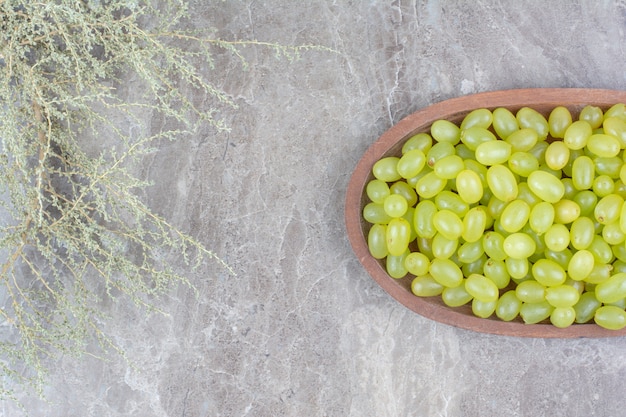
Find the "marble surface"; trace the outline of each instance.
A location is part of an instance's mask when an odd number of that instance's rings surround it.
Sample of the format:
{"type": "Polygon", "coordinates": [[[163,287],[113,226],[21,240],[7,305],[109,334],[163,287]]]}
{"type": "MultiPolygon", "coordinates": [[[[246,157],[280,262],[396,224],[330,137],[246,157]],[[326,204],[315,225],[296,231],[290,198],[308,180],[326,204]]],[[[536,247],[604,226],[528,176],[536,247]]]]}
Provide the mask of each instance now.
{"type": "MultiPolygon", "coordinates": [[[[233,96],[240,108],[222,113],[232,132],[216,134],[208,129],[199,138],[166,144],[141,168],[157,184],[145,194],[150,206],[215,250],[234,268],[234,277],[213,263],[188,276],[200,290],[198,297],[184,287],[170,293],[161,303],[167,315],[146,316],[131,305],[112,304],[104,328],[128,353],[130,364],[113,355],[107,360],[65,358],[53,366],[46,402],[24,396],[26,410],[33,416],[65,417],[346,416],[571,416],[622,416],[626,405],[623,389],[626,376],[626,340],[546,340],[484,335],[433,322],[408,311],[379,288],[359,264],[347,242],[343,220],[344,193],[352,169],[365,150],[380,134],[411,112],[447,98],[482,91],[527,87],[565,87],[626,88],[626,3],[622,1],[513,1],[237,0],[205,2],[190,1],[197,27],[215,27],[223,38],[328,46],[338,52],[308,51],[295,61],[276,58],[273,51],[258,47],[243,51],[251,66],[244,73],[227,54],[219,54],[213,76],[233,96]]],[[[0,416],[22,415],[11,403],[1,403],[0,416]]]]}

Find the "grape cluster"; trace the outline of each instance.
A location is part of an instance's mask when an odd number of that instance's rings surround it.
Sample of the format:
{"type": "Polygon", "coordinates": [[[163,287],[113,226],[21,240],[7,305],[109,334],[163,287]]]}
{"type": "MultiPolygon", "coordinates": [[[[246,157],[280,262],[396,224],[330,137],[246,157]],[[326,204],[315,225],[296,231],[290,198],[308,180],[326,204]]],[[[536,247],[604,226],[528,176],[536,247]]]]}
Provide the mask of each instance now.
{"type": "Polygon", "coordinates": [[[496,317],[507,322],[520,317],[527,325],[547,321],[560,328],[593,321],[604,328],[616,330],[626,327],[626,135],[626,104],[617,104],[604,111],[596,106],[586,105],[575,118],[565,106],[555,107],[547,117],[530,107],[524,107],[514,112],[502,107],[492,110],[481,108],[471,111],[459,125],[443,119],[435,121],[428,132],[416,134],[404,142],[401,156],[385,156],[375,163],[365,191],[369,200],[363,210],[363,218],[371,224],[367,237],[370,255],[383,261],[389,276],[398,279],[412,275],[411,291],[418,297],[440,296],[447,306],[456,307],[471,303],[472,313],[481,318],[496,317]]]}

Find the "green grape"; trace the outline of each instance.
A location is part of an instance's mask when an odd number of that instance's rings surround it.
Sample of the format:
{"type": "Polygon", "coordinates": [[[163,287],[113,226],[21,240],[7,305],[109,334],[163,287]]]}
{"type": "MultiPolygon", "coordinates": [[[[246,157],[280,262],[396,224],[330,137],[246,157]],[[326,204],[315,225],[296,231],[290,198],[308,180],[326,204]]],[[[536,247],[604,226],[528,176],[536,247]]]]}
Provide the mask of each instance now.
{"type": "Polygon", "coordinates": [[[549,132],[549,127],[548,122],[544,116],[535,110],[529,107],[523,107],[517,111],[516,116],[518,122],[521,128],[529,128],[534,129],[537,133],[540,140],[544,140],[548,136],[549,132]]]}
{"type": "Polygon", "coordinates": [[[484,190],[483,185],[479,176],[477,173],[469,169],[465,169],[458,174],[456,180],[456,188],[461,199],[469,204],[477,203],[482,198],[484,190]]]}
{"type": "Polygon", "coordinates": [[[416,206],[414,214],[413,226],[416,232],[418,237],[432,239],[436,233],[436,228],[434,227],[433,218],[435,214],[438,210],[434,202],[430,200],[422,200],[416,206]]]}
{"type": "Polygon", "coordinates": [[[619,154],[621,148],[619,140],[614,136],[606,134],[593,134],[588,138],[587,145],[587,149],[595,155],[602,157],[613,157],[619,154]]]}
{"type": "Polygon", "coordinates": [[[507,204],[507,203],[499,199],[494,196],[492,196],[489,201],[487,205],[487,211],[490,216],[495,220],[499,219],[503,211],[507,204]]]}
{"type": "Polygon", "coordinates": [[[495,135],[492,132],[485,128],[475,126],[461,131],[461,141],[471,150],[475,152],[479,144],[489,141],[496,141],[497,139],[495,135]]]}
{"type": "Polygon", "coordinates": [[[621,207],[618,221],[622,232],[626,233],[626,204],[622,204],[622,207],[621,207]]]}
{"type": "Polygon", "coordinates": [[[425,154],[429,151],[432,146],[433,141],[431,136],[427,133],[418,133],[407,140],[404,144],[402,148],[402,153],[404,154],[413,149],[417,149],[421,151],[425,154]]]}
{"type": "Polygon", "coordinates": [[[593,183],[595,176],[595,166],[593,161],[590,157],[586,156],[580,156],[573,162],[572,169],[572,179],[574,186],[577,190],[586,190],[592,188],[593,183]]]}
{"type": "MultiPolygon", "coordinates": [[[[560,251],[553,251],[549,249],[544,249],[543,254],[543,258],[551,260],[555,262],[565,270],[566,270],[573,255],[572,251],[568,248],[560,251]]],[[[537,259],[533,259],[533,263],[542,258],[540,257],[537,259]]]]}
{"type": "Polygon", "coordinates": [[[493,281],[480,274],[470,274],[465,281],[465,289],[473,298],[486,303],[497,301],[499,297],[499,290],[493,281]]]}
{"type": "Polygon", "coordinates": [[[480,206],[472,207],[463,218],[463,230],[461,236],[466,242],[475,242],[480,241],[486,228],[487,220],[487,214],[484,208],[480,206]]]}
{"type": "Polygon", "coordinates": [[[384,200],[383,204],[383,208],[385,212],[389,217],[394,218],[402,217],[406,212],[408,208],[408,203],[406,199],[402,195],[398,194],[391,194],[384,200]]]}
{"type": "Polygon", "coordinates": [[[427,256],[420,252],[411,252],[406,256],[405,261],[405,267],[408,272],[416,276],[422,276],[427,274],[429,269],[430,264],[430,260],[427,256]]]}
{"type": "Polygon", "coordinates": [[[587,217],[579,217],[574,221],[570,227],[570,241],[573,247],[578,250],[586,249],[590,246],[593,241],[595,233],[595,226],[593,220],[587,217]]]}
{"type": "Polygon", "coordinates": [[[552,110],[548,118],[549,131],[550,135],[554,138],[563,138],[566,130],[572,123],[572,117],[570,112],[567,108],[562,106],[558,106],[552,110]]]}
{"type": "Polygon", "coordinates": [[[593,158],[594,163],[595,167],[595,171],[597,175],[606,175],[615,180],[619,179],[621,167],[623,166],[624,162],[621,156],[616,156],[612,157],[599,157],[593,158]]]}
{"type": "Polygon", "coordinates": [[[602,125],[604,133],[611,135],[615,137],[619,140],[621,149],[626,148],[626,121],[620,119],[615,117],[609,117],[604,120],[602,125]]]}
{"type": "Polygon", "coordinates": [[[386,197],[390,195],[390,190],[388,185],[386,182],[376,179],[369,181],[366,187],[366,193],[368,197],[372,202],[377,203],[383,203],[386,197]]]}
{"type": "Polygon", "coordinates": [[[623,310],[626,309],[626,298],[623,298],[613,303],[608,303],[604,305],[607,305],[616,306],[623,310]]]}
{"type": "Polygon", "coordinates": [[[400,256],[406,251],[410,242],[411,230],[410,223],[403,218],[393,218],[387,226],[386,233],[386,241],[389,254],[393,256],[400,256]]]}
{"type": "MultiPolygon", "coordinates": [[[[562,168],[562,175],[569,178],[571,182],[572,173],[572,169],[574,161],[579,157],[585,155],[585,151],[583,149],[575,150],[571,150],[570,148],[569,155],[569,159],[566,165],[562,168]]],[[[574,188],[573,185],[573,181],[572,184],[572,188],[574,188]]]]}
{"type": "Polygon", "coordinates": [[[514,290],[509,290],[502,295],[499,299],[497,303],[495,312],[497,317],[502,320],[506,322],[514,320],[519,314],[522,304],[522,303],[516,296],[514,290]]]}
{"type": "Polygon", "coordinates": [[[487,302],[476,299],[472,299],[472,311],[474,315],[480,318],[484,318],[485,319],[490,317],[494,313],[497,304],[497,300],[495,301],[491,301],[487,302]]]}
{"type": "Polygon", "coordinates": [[[592,129],[595,129],[601,126],[604,118],[603,112],[600,108],[595,106],[587,105],[582,110],[579,116],[579,120],[583,120],[589,123],[592,129]]]}
{"type": "Polygon", "coordinates": [[[546,296],[546,287],[538,282],[534,280],[527,280],[519,283],[515,289],[515,293],[517,298],[521,301],[525,303],[536,303],[544,301],[546,296]]]}
{"type": "Polygon", "coordinates": [[[544,164],[545,160],[545,152],[549,144],[545,141],[540,141],[542,142],[539,142],[534,146],[528,152],[535,156],[539,162],[540,166],[544,164]]]}
{"type": "Polygon", "coordinates": [[[417,182],[416,187],[417,194],[422,198],[425,199],[433,198],[435,196],[445,188],[447,184],[446,180],[439,177],[433,172],[429,172],[417,182]]]}
{"type": "Polygon", "coordinates": [[[530,271],[530,264],[527,258],[517,259],[509,257],[505,259],[505,263],[506,267],[511,279],[516,280],[520,280],[525,279],[528,275],[530,271]]]}
{"type": "Polygon", "coordinates": [[[488,231],[484,236],[482,241],[484,250],[488,257],[498,260],[503,260],[508,256],[504,250],[504,242],[505,238],[499,233],[494,231],[488,231]]]}
{"type": "Polygon", "coordinates": [[[575,312],[576,316],[575,321],[577,323],[586,323],[590,321],[594,317],[595,313],[602,303],[597,300],[593,291],[588,291],[581,294],[579,300],[574,307],[575,312]]]}
{"type": "Polygon", "coordinates": [[[457,145],[456,144],[455,150],[456,148],[456,154],[464,160],[475,160],[475,156],[474,151],[470,150],[465,144],[461,143],[457,145]]]}
{"type": "Polygon", "coordinates": [[[452,179],[456,177],[465,167],[463,159],[459,156],[455,154],[446,156],[438,160],[433,167],[435,174],[441,178],[446,179],[452,179]]]}
{"type": "Polygon", "coordinates": [[[544,235],[544,241],[547,248],[553,251],[561,251],[565,249],[569,245],[570,241],[570,232],[565,225],[556,223],[550,226],[544,235]]]}
{"type": "Polygon", "coordinates": [[[594,210],[594,218],[601,224],[608,224],[618,220],[624,203],[624,198],[617,194],[609,194],[599,200],[594,210]]]}
{"type": "Polygon", "coordinates": [[[386,270],[389,276],[393,278],[398,279],[403,278],[408,272],[404,265],[405,258],[409,253],[408,248],[405,252],[398,256],[389,254],[386,258],[386,270]]]}
{"type": "Polygon", "coordinates": [[[618,330],[623,329],[626,325],[626,312],[625,310],[615,306],[602,306],[597,309],[594,315],[594,319],[595,323],[604,328],[611,330],[618,330]]]}
{"type": "Polygon", "coordinates": [[[527,181],[529,187],[533,193],[543,200],[551,203],[555,203],[563,197],[565,190],[563,185],[559,179],[553,175],[544,171],[539,170],[529,174],[527,181]]]}
{"type": "Polygon", "coordinates": [[[456,154],[455,148],[453,144],[449,142],[436,142],[429,150],[426,155],[426,165],[433,168],[436,162],[441,159],[447,156],[456,154]]]}
{"type": "MultiPolygon", "coordinates": [[[[484,265],[486,264],[488,257],[483,253],[478,259],[470,263],[461,264],[461,268],[464,275],[466,277],[474,273],[478,273],[482,274],[484,269],[484,265]]],[[[455,261],[460,262],[457,255],[455,261]]]]}
{"type": "Polygon", "coordinates": [[[504,165],[493,165],[487,169],[487,182],[491,191],[495,197],[504,202],[511,201],[517,197],[518,191],[517,181],[513,173],[504,165]]]}
{"type": "Polygon", "coordinates": [[[509,285],[510,281],[510,275],[507,269],[504,261],[491,258],[488,258],[484,264],[483,269],[483,274],[492,281],[499,289],[503,289],[509,285]]]}
{"type": "Polygon", "coordinates": [[[430,275],[440,284],[446,287],[455,287],[459,285],[463,282],[463,273],[456,263],[449,259],[440,259],[436,258],[431,261],[429,271],[430,275]]]}
{"type": "Polygon", "coordinates": [[[583,149],[587,144],[589,139],[593,133],[593,130],[591,126],[587,121],[583,120],[579,120],[572,123],[565,131],[563,139],[563,143],[570,149],[574,150],[583,149]]]}
{"type": "Polygon", "coordinates": [[[539,162],[535,156],[527,152],[518,151],[513,153],[510,157],[507,163],[510,170],[514,173],[523,177],[527,177],[533,172],[539,169],[539,162]]]}
{"type": "Polygon", "coordinates": [[[597,284],[595,288],[595,293],[597,300],[605,304],[617,302],[618,301],[626,296],[626,273],[617,273],[612,275],[606,280],[597,284]]]}
{"type": "MultiPolygon", "coordinates": [[[[622,184],[625,184],[626,182],[626,164],[624,164],[620,167],[619,178],[622,184]]],[[[626,153],[625,154],[626,156],[626,153]]],[[[617,186],[616,187],[617,189],[617,186]]]]}
{"type": "Polygon", "coordinates": [[[462,283],[455,287],[446,287],[443,291],[442,295],[442,299],[445,304],[450,307],[459,307],[468,303],[474,298],[466,291],[465,286],[465,278],[462,283]]]}
{"type": "Polygon", "coordinates": [[[529,218],[531,209],[527,202],[517,199],[507,204],[500,217],[500,223],[502,227],[506,232],[513,233],[517,232],[525,226],[529,218]]]}
{"type": "Polygon", "coordinates": [[[368,233],[368,246],[370,254],[376,259],[382,259],[388,255],[388,251],[386,241],[386,230],[387,226],[380,224],[373,224],[368,233]]]}
{"type": "Polygon", "coordinates": [[[602,239],[609,245],[614,246],[622,244],[626,238],[626,234],[622,231],[620,225],[618,221],[605,225],[602,230],[602,239]]]}
{"type": "Polygon", "coordinates": [[[425,275],[417,276],[412,280],[411,285],[411,290],[414,295],[422,297],[429,297],[441,295],[445,287],[440,284],[434,280],[432,276],[427,274],[425,275]]]}
{"type": "Polygon", "coordinates": [[[555,217],[555,210],[553,205],[547,202],[543,201],[533,206],[530,212],[529,217],[529,224],[531,228],[536,234],[541,235],[545,233],[552,225],[554,221],[555,217]]]}
{"type": "Polygon", "coordinates": [[[502,245],[504,251],[508,257],[516,259],[525,259],[531,256],[536,251],[536,245],[533,239],[527,234],[517,232],[519,233],[514,233],[504,238],[503,247],[502,245]]]}
{"type": "Polygon", "coordinates": [[[580,191],[574,195],[573,199],[579,206],[581,210],[581,217],[588,217],[593,216],[593,212],[598,201],[598,197],[592,191],[588,190],[580,191]]]}
{"type": "Polygon", "coordinates": [[[386,224],[392,219],[385,211],[383,204],[375,203],[369,203],[364,206],[363,212],[363,217],[367,222],[372,223],[386,224]]]}
{"type": "Polygon", "coordinates": [[[576,310],[571,306],[566,307],[555,307],[550,316],[550,320],[551,324],[558,328],[566,328],[573,324],[575,320],[576,316],[576,310]]]}
{"type": "Polygon", "coordinates": [[[458,239],[449,239],[440,233],[437,233],[432,240],[432,252],[434,257],[442,259],[448,259],[456,253],[458,245],[458,239]]]}
{"type": "Polygon", "coordinates": [[[512,148],[510,144],[501,140],[496,140],[494,141],[490,141],[484,142],[478,145],[475,151],[475,157],[478,162],[484,165],[491,165],[502,164],[508,161],[508,160],[511,155],[511,150],[512,148]]]}
{"type": "Polygon", "coordinates": [[[483,256],[484,252],[483,246],[481,241],[477,241],[473,242],[466,242],[461,245],[458,249],[457,254],[458,260],[462,263],[466,264],[470,264],[476,261],[483,256]]]}
{"type": "Polygon", "coordinates": [[[520,315],[525,324],[535,324],[543,321],[549,318],[554,308],[546,301],[535,303],[523,303],[520,309],[520,315]]]}
{"type": "Polygon", "coordinates": [[[596,262],[591,272],[588,277],[584,279],[584,282],[590,284],[598,284],[607,280],[611,275],[613,271],[613,266],[609,264],[599,264],[596,262]]]}
{"type": "Polygon", "coordinates": [[[487,167],[481,164],[477,161],[473,159],[463,161],[466,169],[467,169],[475,172],[479,177],[483,186],[483,187],[487,187],[487,183],[486,179],[487,173],[487,167]]]}
{"type": "Polygon", "coordinates": [[[401,158],[390,156],[392,157],[385,157],[379,160],[373,165],[372,172],[375,178],[387,182],[393,182],[398,180],[402,178],[397,169],[397,165],[400,159],[401,158]]]}
{"type": "Polygon", "coordinates": [[[430,259],[434,259],[434,255],[432,252],[432,238],[427,238],[418,236],[416,240],[419,252],[424,254],[425,255],[430,259]]]}
{"type": "Polygon", "coordinates": [[[626,248],[625,244],[618,244],[612,246],[613,253],[614,255],[619,261],[626,262],[626,248]]]}
{"type": "Polygon", "coordinates": [[[541,202],[541,201],[530,189],[526,182],[518,182],[518,199],[526,202],[530,207],[534,207],[537,204],[541,202]]]}
{"type": "Polygon", "coordinates": [[[581,249],[583,250],[579,250],[573,254],[568,264],[567,269],[568,274],[570,278],[577,281],[581,281],[587,278],[591,273],[594,267],[595,261],[593,254],[589,251],[585,249],[581,249]]]}
{"type": "Polygon", "coordinates": [[[458,126],[451,122],[447,120],[440,119],[434,122],[431,127],[431,136],[438,142],[446,142],[455,145],[460,142],[460,130],[458,126]]]}
{"type": "Polygon", "coordinates": [[[615,117],[626,121],[626,105],[623,103],[617,103],[609,108],[604,114],[604,119],[609,119],[607,118],[615,117]]]}
{"type": "Polygon", "coordinates": [[[613,180],[610,176],[603,174],[605,175],[600,175],[595,178],[592,187],[593,192],[599,197],[604,197],[615,192],[615,184],[613,180]]]}
{"type": "Polygon", "coordinates": [[[462,200],[459,195],[453,192],[448,190],[444,190],[438,194],[435,198],[435,204],[440,211],[446,209],[454,212],[458,216],[462,218],[468,213],[469,209],[469,204],[462,200]]]}
{"type": "Polygon", "coordinates": [[[563,284],[567,277],[564,269],[557,263],[548,259],[541,259],[534,263],[531,269],[534,279],[545,286],[554,286],[563,284]]]}
{"type": "Polygon", "coordinates": [[[461,218],[453,212],[449,210],[440,210],[433,216],[433,223],[437,231],[443,235],[447,238],[452,240],[457,239],[461,236],[463,229],[463,224],[461,218]]]}
{"type": "Polygon", "coordinates": [[[409,241],[412,242],[417,238],[417,234],[413,226],[414,215],[415,209],[414,207],[409,207],[406,213],[401,217],[403,218],[409,223],[410,227],[410,237],[409,241]]]}
{"type": "Polygon", "coordinates": [[[423,151],[419,149],[411,149],[402,155],[397,164],[396,169],[400,176],[406,179],[411,178],[417,175],[421,172],[424,167],[426,163],[426,157],[423,151]]]}
{"type": "Polygon", "coordinates": [[[537,132],[534,129],[524,128],[515,131],[504,139],[506,143],[510,144],[512,148],[511,149],[513,153],[518,152],[528,152],[535,147],[539,140],[537,132]]]}
{"type": "Polygon", "coordinates": [[[519,130],[519,125],[515,116],[511,111],[505,108],[500,107],[493,110],[493,119],[492,124],[495,132],[500,138],[507,139],[510,135],[519,130]]]}
{"type": "Polygon", "coordinates": [[[563,284],[561,285],[553,286],[546,288],[545,293],[545,299],[553,306],[558,308],[561,307],[571,307],[575,305],[578,301],[580,297],[579,291],[574,287],[570,285],[563,284]]]}
{"type": "Polygon", "coordinates": [[[491,111],[485,108],[480,108],[472,111],[467,115],[464,118],[460,126],[461,130],[463,130],[476,126],[487,129],[491,126],[493,119],[493,115],[491,111]]]}
{"type": "Polygon", "coordinates": [[[564,168],[567,164],[569,162],[570,152],[569,148],[561,141],[554,141],[548,145],[545,152],[544,157],[545,162],[548,167],[554,170],[560,170],[564,168]]]}
{"type": "Polygon", "coordinates": [[[554,204],[555,213],[554,222],[562,224],[567,224],[571,223],[576,220],[580,216],[581,210],[579,205],[575,202],[571,200],[567,199],[562,199],[554,204]]]}

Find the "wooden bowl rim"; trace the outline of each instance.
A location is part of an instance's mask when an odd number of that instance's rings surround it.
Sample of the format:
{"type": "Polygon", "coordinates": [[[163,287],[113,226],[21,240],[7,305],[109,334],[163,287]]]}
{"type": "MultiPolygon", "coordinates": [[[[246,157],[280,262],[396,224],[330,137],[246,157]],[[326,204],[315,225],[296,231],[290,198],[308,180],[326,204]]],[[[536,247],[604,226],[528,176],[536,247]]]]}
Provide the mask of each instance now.
{"type": "Polygon", "coordinates": [[[471,110],[482,108],[494,109],[500,107],[516,110],[525,106],[544,111],[561,105],[578,111],[586,105],[593,105],[605,109],[616,103],[626,103],[626,91],[603,89],[571,88],[528,88],[483,92],[449,99],[436,103],[410,114],[381,135],[366,151],[355,167],[347,188],[345,203],[345,223],[349,240],[355,254],[368,273],[386,292],[403,305],[418,314],[435,321],[461,328],[483,333],[520,337],[549,338],[594,338],[626,336],[626,328],[615,331],[605,329],[593,323],[583,324],[576,324],[564,329],[557,328],[550,324],[539,324],[527,325],[521,322],[505,322],[496,318],[484,319],[467,314],[425,298],[417,297],[399,283],[402,281],[391,278],[378,261],[370,255],[367,246],[362,215],[364,189],[371,176],[371,169],[374,163],[384,156],[393,148],[415,134],[428,131],[431,124],[438,119],[459,120],[471,110]]]}

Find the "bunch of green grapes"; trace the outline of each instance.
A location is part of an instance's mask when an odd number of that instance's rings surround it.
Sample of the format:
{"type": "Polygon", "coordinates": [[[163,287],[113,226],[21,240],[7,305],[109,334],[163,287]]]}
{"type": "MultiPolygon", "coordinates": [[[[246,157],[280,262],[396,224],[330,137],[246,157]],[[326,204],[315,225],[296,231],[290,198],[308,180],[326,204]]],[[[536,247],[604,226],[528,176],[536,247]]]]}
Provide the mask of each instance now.
{"type": "Polygon", "coordinates": [[[593,321],[602,327],[615,330],[626,327],[626,211],[626,104],[617,104],[605,111],[592,105],[585,106],[575,120],[568,108],[557,106],[546,117],[532,108],[524,107],[514,113],[505,108],[473,110],[458,125],[446,120],[436,120],[428,132],[416,134],[404,143],[401,156],[382,157],[373,167],[373,179],[365,186],[369,201],[363,209],[364,219],[371,224],[367,239],[371,256],[384,261],[388,274],[397,279],[413,275],[411,290],[418,297],[440,296],[447,306],[456,307],[470,303],[474,315],[484,318],[494,316],[507,322],[520,317],[527,324],[549,321],[559,328],[593,321]]]}

